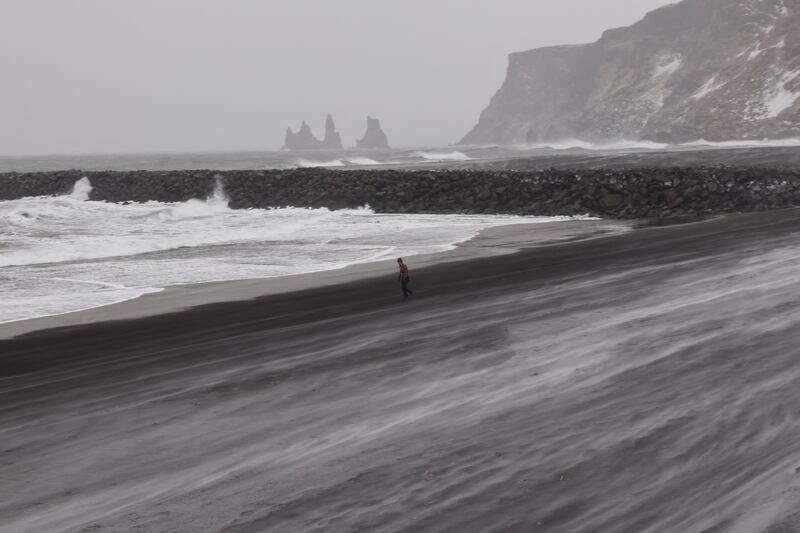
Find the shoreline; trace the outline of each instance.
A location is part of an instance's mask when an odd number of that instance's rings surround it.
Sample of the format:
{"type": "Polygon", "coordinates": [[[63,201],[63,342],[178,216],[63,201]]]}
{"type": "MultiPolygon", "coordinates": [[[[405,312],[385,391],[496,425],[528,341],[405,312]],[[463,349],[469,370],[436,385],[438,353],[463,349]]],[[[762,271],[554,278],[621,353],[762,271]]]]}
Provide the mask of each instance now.
{"type": "MultiPolygon", "coordinates": [[[[505,531],[511,529],[598,530],[751,530],[755,518],[765,525],[762,501],[780,502],[769,521],[792,531],[798,452],[785,444],[800,439],[796,415],[798,370],[794,348],[800,341],[800,315],[789,312],[800,298],[800,209],[723,216],[700,223],[641,229],[614,236],[546,245],[500,255],[490,239],[477,249],[487,256],[426,266],[411,260],[416,298],[403,302],[393,272],[290,293],[202,306],[152,317],[46,330],[0,342],[0,425],[4,436],[0,474],[12,488],[0,509],[0,522],[18,531],[141,530],[239,531],[375,530],[393,532],[432,529],[505,531]],[[708,452],[708,443],[729,443],[708,452]],[[428,513],[410,517],[405,510],[428,513]]],[[[532,240],[529,229],[501,250],[509,252],[532,240]]]]}
{"type": "MultiPolygon", "coordinates": [[[[384,276],[393,277],[396,267],[394,258],[356,264],[337,269],[269,278],[260,278],[174,285],[127,300],[71,312],[9,322],[0,324],[0,341],[44,330],[150,317],[184,311],[205,305],[245,301],[268,296],[337,285],[384,276]]],[[[539,223],[525,223],[487,228],[474,237],[455,245],[454,249],[437,253],[408,256],[412,271],[431,266],[516,253],[523,249],[548,246],[622,234],[635,228],[632,222],[604,220],[600,219],[539,223]]]]}

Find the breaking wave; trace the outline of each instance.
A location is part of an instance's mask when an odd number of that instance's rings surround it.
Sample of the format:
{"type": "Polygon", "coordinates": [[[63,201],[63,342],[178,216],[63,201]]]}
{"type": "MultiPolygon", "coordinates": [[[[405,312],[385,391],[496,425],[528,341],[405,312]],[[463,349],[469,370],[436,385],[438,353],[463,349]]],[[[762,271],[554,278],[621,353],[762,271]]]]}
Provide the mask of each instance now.
{"type": "Polygon", "coordinates": [[[88,201],[90,197],[90,194],[93,188],[88,178],[84,177],[77,181],[74,185],[69,197],[77,201],[88,201]]]}
{"type": "Polygon", "coordinates": [[[472,159],[472,158],[460,151],[444,152],[430,152],[420,151],[412,154],[412,157],[416,157],[431,161],[467,161],[472,159]]]}
{"type": "Polygon", "coordinates": [[[289,167],[306,168],[329,167],[341,167],[345,166],[345,162],[339,159],[328,161],[319,161],[300,159],[295,162],[294,165],[289,165],[289,167]]]}
{"type": "Polygon", "coordinates": [[[784,139],[771,139],[753,140],[713,141],[699,140],[677,146],[696,147],[708,146],[724,148],[749,147],[796,147],[800,146],[800,138],[788,138],[784,139]]]}
{"type": "MultiPolygon", "coordinates": [[[[518,145],[509,147],[516,150],[577,150],[600,151],[639,150],[663,150],[702,147],[736,148],[759,147],[791,147],[800,146],[800,138],[789,138],[785,139],[747,139],[724,141],[709,141],[702,139],[684,143],[672,144],[649,141],[635,141],[621,140],[605,143],[596,143],[575,139],[569,139],[558,141],[518,145]]],[[[495,145],[488,145],[483,148],[502,148],[495,145]]]]}
{"type": "Polygon", "coordinates": [[[57,197],[30,197],[0,202],[0,269],[3,279],[3,304],[0,308],[0,323],[92,308],[130,299],[173,285],[203,282],[266,278],[335,269],[394,256],[407,256],[445,251],[470,238],[484,228],[501,225],[564,220],[568,217],[540,218],[473,215],[378,215],[368,208],[338,210],[297,208],[230,210],[225,192],[220,182],[208,199],[171,203],[154,202],[121,204],[89,200],[92,186],[88,178],[79,179],[70,193],[57,197]]]}
{"type": "Polygon", "coordinates": [[[228,212],[236,213],[228,208],[228,199],[221,185],[217,184],[212,195],[205,200],[193,200],[177,203],[151,202],[127,205],[88,201],[92,186],[86,177],[77,181],[71,193],[58,197],[31,197],[10,201],[0,202],[0,219],[8,236],[0,253],[0,267],[42,264],[133,255],[217,242],[228,238],[226,225],[216,228],[197,228],[198,223],[228,212]]]}
{"type": "Polygon", "coordinates": [[[346,158],[338,159],[327,161],[320,161],[300,159],[295,162],[294,165],[288,165],[291,167],[293,166],[297,168],[314,168],[323,167],[328,168],[352,166],[374,166],[383,164],[371,158],[363,157],[350,157],[346,158]]]}
{"type": "Polygon", "coordinates": [[[659,143],[648,141],[617,141],[606,143],[593,143],[576,139],[567,139],[559,141],[518,145],[513,148],[521,150],[535,150],[539,149],[560,150],[574,150],[576,149],[598,151],[631,150],[658,150],[668,148],[670,145],[663,143],[659,143]]]}

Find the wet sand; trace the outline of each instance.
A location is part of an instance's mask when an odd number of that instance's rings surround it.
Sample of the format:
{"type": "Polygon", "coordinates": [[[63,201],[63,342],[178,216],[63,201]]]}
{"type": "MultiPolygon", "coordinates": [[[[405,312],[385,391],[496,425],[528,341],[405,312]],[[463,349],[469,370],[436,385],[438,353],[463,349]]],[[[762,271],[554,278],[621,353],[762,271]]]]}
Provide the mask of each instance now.
{"type": "Polygon", "coordinates": [[[218,302],[178,312],[33,332],[0,344],[0,523],[3,531],[345,531],[791,532],[800,529],[800,387],[800,209],[726,217],[697,224],[638,230],[619,235],[414,268],[415,300],[402,303],[394,276],[368,276],[235,302],[218,302]]]}

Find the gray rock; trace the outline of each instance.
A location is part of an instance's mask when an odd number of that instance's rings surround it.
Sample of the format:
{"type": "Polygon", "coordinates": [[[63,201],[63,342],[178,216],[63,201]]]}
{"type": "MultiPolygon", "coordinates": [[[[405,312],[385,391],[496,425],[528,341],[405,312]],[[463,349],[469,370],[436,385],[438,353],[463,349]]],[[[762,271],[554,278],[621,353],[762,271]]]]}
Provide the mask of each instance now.
{"type": "Polygon", "coordinates": [[[465,144],[499,144],[533,143],[573,139],[606,142],[618,139],[664,141],[727,140],[795,137],[800,133],[800,2],[780,0],[741,1],[721,0],[686,0],[654,10],[633,26],[606,31],[598,42],[583,45],[550,47],[511,54],[506,81],[481,116],[478,124],[461,142],[465,144]]]}
{"type": "Polygon", "coordinates": [[[367,128],[365,133],[363,139],[357,141],[357,148],[364,149],[388,149],[389,147],[388,139],[381,127],[379,120],[367,116],[367,128]]]}
{"type": "Polygon", "coordinates": [[[619,206],[623,203],[623,197],[618,194],[607,194],[603,200],[604,205],[608,208],[615,208],[619,206]]]}
{"type": "Polygon", "coordinates": [[[321,141],[315,137],[307,123],[303,121],[299,130],[296,134],[289,127],[287,130],[283,149],[292,150],[338,149],[342,148],[341,136],[336,130],[332,115],[327,115],[326,122],[325,135],[324,140],[321,141]]]}
{"type": "Polygon", "coordinates": [[[326,119],[325,137],[322,143],[324,149],[342,149],[343,147],[340,134],[336,130],[332,115],[329,114],[326,119]]]}

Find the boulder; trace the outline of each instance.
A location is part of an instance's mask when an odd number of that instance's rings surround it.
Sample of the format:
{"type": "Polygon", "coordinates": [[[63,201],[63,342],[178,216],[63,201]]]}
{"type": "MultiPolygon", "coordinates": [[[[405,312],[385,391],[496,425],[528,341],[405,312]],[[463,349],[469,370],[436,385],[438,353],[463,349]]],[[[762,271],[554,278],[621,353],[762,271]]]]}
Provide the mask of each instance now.
{"type": "Polygon", "coordinates": [[[608,208],[615,208],[620,206],[623,202],[623,197],[618,194],[607,194],[603,200],[603,204],[608,208]]]}
{"type": "Polygon", "coordinates": [[[389,149],[388,139],[381,127],[379,120],[367,116],[367,128],[365,133],[363,139],[357,141],[357,148],[364,149],[389,149]]]}

